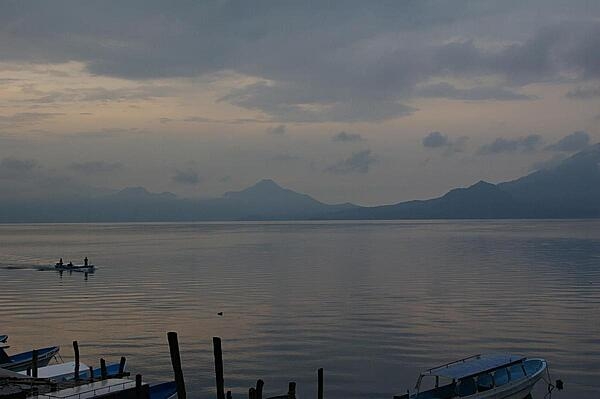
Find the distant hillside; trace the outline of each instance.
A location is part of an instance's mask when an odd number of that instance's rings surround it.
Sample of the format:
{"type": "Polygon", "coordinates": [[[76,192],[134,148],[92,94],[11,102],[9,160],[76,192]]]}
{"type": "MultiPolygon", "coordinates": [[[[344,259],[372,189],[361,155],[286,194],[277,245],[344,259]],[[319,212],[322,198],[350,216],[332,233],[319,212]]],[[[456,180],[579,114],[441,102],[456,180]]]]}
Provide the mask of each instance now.
{"type": "Polygon", "coordinates": [[[438,198],[403,202],[391,205],[368,207],[362,207],[347,203],[331,205],[323,203],[307,195],[283,188],[271,180],[262,180],[245,190],[228,192],[219,198],[200,200],[182,199],[171,193],[152,193],[141,187],[132,187],[116,192],[91,191],[87,196],[77,195],[66,198],[54,198],[43,200],[32,200],[0,198],[0,223],[44,222],[123,222],[146,221],[211,221],[345,219],[478,219],[501,218],[600,218],[600,143],[574,155],[552,168],[540,170],[516,180],[495,185],[482,181],[466,188],[457,188],[438,198]]]}
{"type": "Polygon", "coordinates": [[[91,197],[76,196],[68,199],[20,201],[0,199],[0,222],[5,223],[38,222],[125,222],[148,221],[198,221],[275,220],[316,219],[326,215],[357,207],[351,204],[341,204],[333,205],[322,203],[307,195],[298,193],[281,187],[271,180],[263,180],[252,186],[238,192],[229,192],[220,198],[200,200],[182,199],[171,193],[152,193],[141,187],[130,187],[120,191],[91,197]]]}
{"type": "Polygon", "coordinates": [[[475,219],[500,218],[600,218],[600,144],[596,144],[576,154],[550,169],[540,170],[516,180],[495,185],[481,181],[467,188],[453,189],[443,196],[435,199],[404,202],[392,205],[360,208],[343,211],[328,217],[339,219],[475,219]]]}
{"type": "Polygon", "coordinates": [[[574,155],[552,168],[540,170],[516,180],[499,184],[500,189],[510,194],[517,200],[530,205],[534,209],[530,216],[545,217],[564,217],[579,218],[600,217],[600,142],[574,155]]]}

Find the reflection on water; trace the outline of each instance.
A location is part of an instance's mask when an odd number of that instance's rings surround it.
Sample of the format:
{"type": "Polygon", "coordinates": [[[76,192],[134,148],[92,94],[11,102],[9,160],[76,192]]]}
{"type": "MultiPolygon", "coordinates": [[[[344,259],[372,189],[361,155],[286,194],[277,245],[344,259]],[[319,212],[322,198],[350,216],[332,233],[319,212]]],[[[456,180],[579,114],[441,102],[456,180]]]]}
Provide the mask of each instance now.
{"type": "MultiPolygon", "coordinates": [[[[213,397],[212,335],[223,337],[226,384],[237,395],[247,395],[247,388],[263,377],[267,394],[284,393],[289,380],[297,381],[300,398],[316,395],[316,369],[325,368],[325,395],[330,398],[388,398],[414,384],[419,370],[475,353],[505,351],[547,357],[553,377],[565,380],[566,391],[553,394],[553,398],[595,398],[600,390],[600,221],[470,221],[466,222],[404,222],[318,223],[23,225],[0,226],[0,333],[9,333],[12,351],[30,350],[33,346],[61,345],[64,359],[72,357],[71,340],[79,340],[83,361],[92,365],[101,357],[117,361],[120,355],[127,356],[130,368],[152,382],[172,376],[165,331],[178,330],[188,391],[201,398],[213,397]],[[60,257],[79,264],[86,255],[98,268],[96,274],[62,273],[45,270],[60,257]]],[[[546,388],[540,384],[533,397],[542,399],[546,388]]]]}

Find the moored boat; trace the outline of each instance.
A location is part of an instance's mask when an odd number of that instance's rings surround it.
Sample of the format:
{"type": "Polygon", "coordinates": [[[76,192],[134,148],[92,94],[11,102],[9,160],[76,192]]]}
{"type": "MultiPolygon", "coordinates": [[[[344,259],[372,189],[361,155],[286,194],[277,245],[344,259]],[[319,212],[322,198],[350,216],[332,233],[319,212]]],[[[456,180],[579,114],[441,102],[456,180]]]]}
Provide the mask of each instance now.
{"type": "Polygon", "coordinates": [[[6,343],[6,342],[8,339],[8,335],[0,335],[0,343],[6,343]]]}
{"type": "MultiPolygon", "coordinates": [[[[38,368],[37,372],[38,378],[43,378],[51,380],[55,382],[63,382],[75,380],[75,375],[76,363],[73,361],[63,363],[50,365],[38,368]]],[[[101,368],[93,368],[90,376],[90,369],[85,363],[79,363],[79,375],[78,379],[84,380],[95,379],[100,379],[102,376],[102,372],[101,368]]],[[[106,366],[106,376],[115,376],[122,375],[125,370],[125,363],[122,370],[120,363],[114,363],[106,366]]],[[[19,374],[27,375],[27,371],[20,371],[19,374]]]]}
{"type": "Polygon", "coordinates": [[[394,396],[394,399],[446,399],[457,398],[486,399],[498,398],[507,399],[523,399],[530,393],[533,387],[542,377],[547,368],[546,360],[539,358],[527,358],[522,356],[506,354],[480,354],[429,369],[421,373],[417,381],[415,392],[394,396]]]}
{"type": "MultiPolygon", "coordinates": [[[[10,356],[3,350],[9,347],[5,346],[0,348],[0,368],[16,372],[25,370],[32,366],[33,356],[33,351],[29,351],[10,356]]],[[[39,349],[37,349],[37,363],[38,367],[42,367],[47,366],[51,359],[55,357],[59,350],[59,346],[55,346],[39,349]]]]}

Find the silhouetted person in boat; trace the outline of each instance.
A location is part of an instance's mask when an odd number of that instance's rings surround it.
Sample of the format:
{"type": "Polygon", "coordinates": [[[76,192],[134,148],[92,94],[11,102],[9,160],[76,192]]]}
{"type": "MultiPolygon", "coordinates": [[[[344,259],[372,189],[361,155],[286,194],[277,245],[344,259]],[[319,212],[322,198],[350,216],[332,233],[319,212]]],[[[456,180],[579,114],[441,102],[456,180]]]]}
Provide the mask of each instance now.
{"type": "Polygon", "coordinates": [[[70,261],[67,266],[69,267],[73,267],[74,266],[72,262],[73,261],[70,261]]]}
{"type": "Polygon", "coordinates": [[[59,261],[57,264],[58,266],[62,267],[63,265],[63,260],[61,257],[59,261]]]}
{"type": "Polygon", "coordinates": [[[87,266],[88,266],[88,261],[89,263],[87,256],[84,258],[84,265],[87,266]]]}

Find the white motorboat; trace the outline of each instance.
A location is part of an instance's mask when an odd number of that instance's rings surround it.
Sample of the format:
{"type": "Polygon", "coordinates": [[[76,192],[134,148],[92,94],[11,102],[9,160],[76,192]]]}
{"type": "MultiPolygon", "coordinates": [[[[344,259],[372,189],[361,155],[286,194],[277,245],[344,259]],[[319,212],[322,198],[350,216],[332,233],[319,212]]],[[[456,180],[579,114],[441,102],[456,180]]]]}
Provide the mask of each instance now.
{"type": "Polygon", "coordinates": [[[527,358],[522,356],[506,354],[480,354],[429,369],[421,373],[416,384],[415,392],[394,396],[394,399],[444,399],[459,398],[482,399],[523,399],[530,393],[533,387],[542,377],[547,368],[547,362],[540,358],[527,358]]]}

